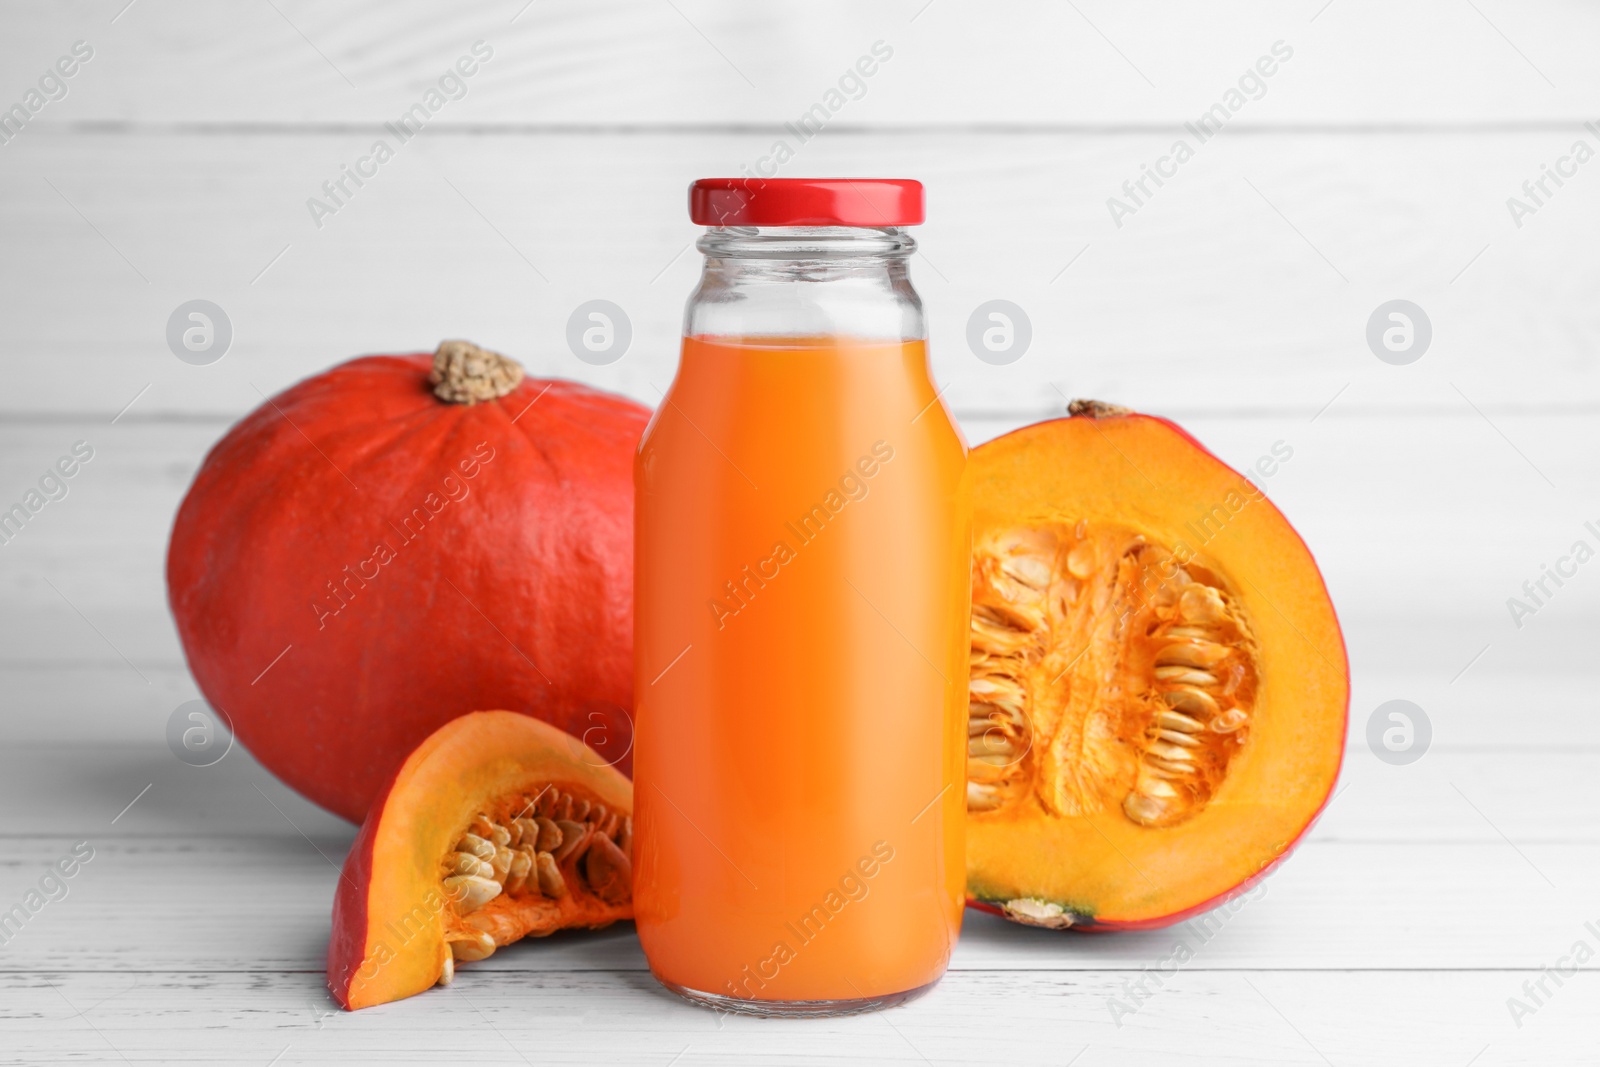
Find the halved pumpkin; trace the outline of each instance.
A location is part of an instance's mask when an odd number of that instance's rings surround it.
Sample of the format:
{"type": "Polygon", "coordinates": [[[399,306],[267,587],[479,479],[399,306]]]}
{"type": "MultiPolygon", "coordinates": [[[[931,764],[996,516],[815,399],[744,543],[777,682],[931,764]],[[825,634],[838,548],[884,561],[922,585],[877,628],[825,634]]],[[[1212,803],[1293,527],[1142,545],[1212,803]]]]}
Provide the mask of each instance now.
{"type": "Polygon", "coordinates": [[[455,719],[432,734],[407,758],[368,815],[346,859],[335,895],[327,974],[329,989],[340,1005],[352,1010],[406,997],[452,980],[456,962],[481,959],[514,940],[576,927],[599,928],[632,916],[632,788],[626,778],[583,742],[539,720],[507,711],[482,711],[455,719]]]}
{"type": "Polygon", "coordinates": [[[968,894],[972,904],[1022,922],[1051,927],[1144,928],[1174,923],[1242,892],[1286,855],[1327,802],[1342,761],[1348,700],[1348,671],[1342,636],[1321,575],[1304,543],[1256,484],[1226,466],[1173,423],[1095,402],[1073,402],[1071,417],[1031,425],[973,450],[974,550],[968,768],[968,894]]]}

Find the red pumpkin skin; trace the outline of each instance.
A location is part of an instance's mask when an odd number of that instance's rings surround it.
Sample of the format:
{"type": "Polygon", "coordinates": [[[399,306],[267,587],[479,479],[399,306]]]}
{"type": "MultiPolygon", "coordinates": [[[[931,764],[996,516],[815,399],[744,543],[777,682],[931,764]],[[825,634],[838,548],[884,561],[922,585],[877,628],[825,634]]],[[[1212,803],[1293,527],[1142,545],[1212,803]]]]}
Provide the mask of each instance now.
{"type": "Polygon", "coordinates": [[[505,397],[468,406],[436,399],[428,383],[431,355],[361,357],[306,380],[270,400],[231,429],[207,456],[176,516],[167,562],[168,595],[190,668],[207,700],[230,720],[238,740],[286,783],[325,808],[358,823],[407,755],[444,722],[479,708],[502,707],[543,719],[580,738],[631,775],[633,454],[650,412],[635,402],[570,382],[527,379],[505,397]]]}

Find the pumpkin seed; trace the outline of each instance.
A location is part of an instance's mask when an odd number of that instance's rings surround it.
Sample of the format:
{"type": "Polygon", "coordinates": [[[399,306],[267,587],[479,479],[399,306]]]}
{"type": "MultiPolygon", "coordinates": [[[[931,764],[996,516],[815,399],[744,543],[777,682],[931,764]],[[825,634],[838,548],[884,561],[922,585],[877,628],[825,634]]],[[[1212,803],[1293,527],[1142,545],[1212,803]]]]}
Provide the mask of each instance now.
{"type": "Polygon", "coordinates": [[[462,962],[473,962],[488,958],[496,949],[496,944],[492,936],[483,931],[469,931],[456,935],[448,935],[447,940],[452,958],[462,962]]]}
{"type": "Polygon", "coordinates": [[[1129,793],[1123,803],[1123,809],[1126,816],[1131,820],[1142,825],[1151,825],[1160,822],[1167,814],[1171,806],[1169,801],[1135,791],[1129,793]]]}
{"type": "Polygon", "coordinates": [[[609,838],[597,835],[583,857],[583,870],[586,883],[604,902],[615,904],[623,903],[631,898],[632,878],[631,860],[609,838]]]}
{"type": "Polygon", "coordinates": [[[452,899],[459,914],[465,915],[477,910],[500,894],[502,887],[500,883],[493,880],[472,875],[456,875],[445,878],[443,883],[448,896],[452,899]]]}
{"type": "Polygon", "coordinates": [[[968,780],[967,785],[967,807],[969,811],[979,812],[999,809],[1001,799],[999,790],[994,784],[981,783],[968,780]]]}
{"type": "Polygon", "coordinates": [[[504,881],[511,867],[512,861],[515,854],[510,848],[499,848],[496,852],[494,859],[490,861],[496,880],[504,881]]]}
{"type": "Polygon", "coordinates": [[[1215,698],[1201,689],[1186,685],[1176,685],[1164,691],[1162,695],[1170,707],[1205,720],[1218,713],[1219,706],[1215,698]]]}
{"type": "Polygon", "coordinates": [[[536,820],[532,818],[520,817],[512,822],[513,838],[512,845],[519,848],[525,845],[532,845],[537,841],[540,829],[536,820]]]}
{"type": "Polygon", "coordinates": [[[562,795],[553,787],[548,787],[537,796],[534,805],[535,812],[538,816],[551,817],[562,795]]]}
{"type": "Polygon", "coordinates": [[[1158,652],[1155,661],[1157,665],[1180,665],[1203,669],[1214,667],[1229,655],[1231,651],[1227,646],[1206,640],[1192,639],[1184,639],[1168,644],[1158,652]]]}
{"type": "Polygon", "coordinates": [[[1180,731],[1186,733],[1197,733],[1205,728],[1202,722],[1176,711],[1159,711],[1156,717],[1156,722],[1159,727],[1167,730],[1180,731]]]}
{"type": "Polygon", "coordinates": [[[1157,666],[1152,673],[1157,681],[1193,686],[1215,686],[1219,680],[1210,673],[1189,666],[1157,666]]]}
{"type": "Polygon", "coordinates": [[[533,856],[528,850],[519,850],[512,853],[507,875],[504,884],[504,890],[508,895],[519,895],[524,889],[527,879],[533,868],[533,856]]]}
{"type": "Polygon", "coordinates": [[[563,839],[558,849],[554,851],[553,855],[557,863],[564,862],[587,843],[589,832],[588,828],[580,823],[564,819],[556,821],[563,839]]]}
{"type": "Polygon", "coordinates": [[[505,847],[511,843],[511,833],[504,827],[493,822],[485,815],[480,813],[473,821],[469,828],[470,832],[483,839],[488,840],[497,846],[505,847]]]}
{"type": "Polygon", "coordinates": [[[992,757],[1007,761],[1016,754],[1016,749],[1011,739],[998,729],[992,727],[980,735],[969,737],[968,744],[968,758],[992,757]]]}
{"type": "Polygon", "coordinates": [[[1225,712],[1213,719],[1208,725],[1212,731],[1223,734],[1232,733],[1242,727],[1248,721],[1248,714],[1241,708],[1236,707],[1225,712]]]}
{"type": "Polygon", "coordinates": [[[495,853],[495,847],[493,843],[475,834],[469,832],[462,835],[455,846],[457,851],[469,853],[484,861],[492,861],[495,853]]]}
{"type": "Polygon", "coordinates": [[[1162,740],[1155,740],[1149,744],[1147,751],[1149,755],[1172,761],[1183,763],[1191,763],[1194,757],[1192,753],[1185,748],[1162,740]]]}
{"type": "Polygon", "coordinates": [[[535,820],[538,830],[536,841],[536,850],[550,852],[560,847],[563,837],[560,827],[548,817],[540,816],[535,820]]]}
{"type": "Polygon", "coordinates": [[[446,859],[446,866],[448,871],[453,874],[466,875],[473,875],[486,878],[492,877],[493,871],[492,866],[474,855],[464,852],[451,852],[446,859]]]}
{"type": "Polygon", "coordinates": [[[1192,763],[1170,760],[1147,754],[1145,758],[1145,767],[1160,772],[1166,772],[1162,777],[1187,777],[1193,775],[1195,768],[1192,763]]]}
{"type": "Polygon", "coordinates": [[[556,899],[565,898],[567,891],[565,880],[552,853],[540,851],[536,854],[535,863],[536,876],[540,891],[546,896],[556,899]]]}

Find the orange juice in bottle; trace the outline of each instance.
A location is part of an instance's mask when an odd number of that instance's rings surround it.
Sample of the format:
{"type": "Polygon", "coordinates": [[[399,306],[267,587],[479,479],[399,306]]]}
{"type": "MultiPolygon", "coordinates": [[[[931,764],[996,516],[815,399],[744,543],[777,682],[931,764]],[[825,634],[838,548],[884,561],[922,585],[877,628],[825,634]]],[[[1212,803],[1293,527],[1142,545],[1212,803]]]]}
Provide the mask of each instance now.
{"type": "Polygon", "coordinates": [[[684,997],[727,1010],[777,1015],[845,1013],[894,1004],[926,989],[943,974],[960,927],[964,890],[964,779],[970,547],[965,447],[929,377],[922,310],[906,271],[915,244],[902,228],[922,220],[922,186],[905,180],[700,180],[691,189],[691,218],[709,228],[698,244],[706,259],[702,281],[689,303],[679,371],[642,439],[636,462],[636,910],[639,935],[655,977],[684,997]]]}

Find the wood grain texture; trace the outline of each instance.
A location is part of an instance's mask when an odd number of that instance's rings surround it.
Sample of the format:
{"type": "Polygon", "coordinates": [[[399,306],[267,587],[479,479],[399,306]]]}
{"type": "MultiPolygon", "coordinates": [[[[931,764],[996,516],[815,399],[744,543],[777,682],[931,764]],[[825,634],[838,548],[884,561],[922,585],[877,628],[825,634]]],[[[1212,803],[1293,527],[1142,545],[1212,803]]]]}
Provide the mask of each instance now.
{"type": "MultiPolygon", "coordinates": [[[[957,970],[1136,968],[1169,951],[1175,937],[1203,938],[1205,966],[1271,969],[1535,968],[1581,933],[1600,883],[1600,848],[1594,802],[1574,804],[1567,780],[1580,772],[1592,752],[1504,756],[1436,750],[1411,767],[1385,767],[1364,751],[1352,751],[1337,796],[1303,848],[1232,914],[1214,916],[1214,939],[1197,926],[1116,936],[1054,937],[973,914],[956,956],[957,970]]],[[[0,969],[82,971],[299,970],[320,968],[333,889],[354,829],[294,796],[240,751],[209,768],[189,768],[161,747],[146,746],[34,746],[7,754],[0,779],[0,825],[26,828],[27,834],[0,837],[0,912],[19,900],[50,863],[81,839],[95,850],[62,899],[47,905],[5,944],[0,969]]],[[[633,937],[616,933],[556,938],[495,956],[483,969],[642,969],[633,937]]]]}
{"type": "MultiPolygon", "coordinates": [[[[1600,378],[1593,353],[1600,268],[1583,243],[1600,222],[1600,169],[1572,180],[1519,230],[1504,203],[1571,143],[1567,132],[1228,135],[1224,130],[1118,228],[1106,202],[1170,147],[1171,135],[910,133],[815,139],[785,173],[915,173],[930,186],[931,210],[913,272],[929,310],[934,370],[962,409],[1040,410],[1060,402],[1056,388],[1115,397],[1146,410],[1303,412],[1307,419],[1330,402],[1391,411],[1568,411],[1592,416],[1600,407],[1600,378]],[[1435,338],[1418,364],[1389,367],[1367,350],[1366,323],[1377,305],[1400,296],[1422,305],[1435,338]],[[1000,297],[1022,306],[1032,321],[1032,346],[1015,364],[982,364],[965,345],[967,319],[982,301],[1000,297]]],[[[0,344],[17,354],[2,411],[116,414],[136,398],[129,415],[239,415],[294,380],[361,352],[430,350],[444,337],[466,336],[520,358],[534,373],[577,377],[655,404],[675,362],[683,303],[698,274],[683,192],[694,176],[731,171],[769,148],[764,134],[666,133],[472,135],[426,130],[405,144],[332,215],[313,220],[306,203],[368,151],[383,131],[45,136],[12,142],[0,181],[0,222],[15,253],[0,260],[0,291],[27,296],[0,324],[0,344]],[[589,368],[565,348],[565,321],[580,302],[602,296],[625,308],[635,331],[629,353],[609,367],[589,368]],[[200,296],[221,304],[233,324],[233,346],[216,365],[189,367],[166,348],[165,323],[178,304],[200,296]]]]}
{"type": "Polygon", "coordinates": [[[681,1006],[642,972],[479,973],[447,990],[352,1015],[332,1014],[318,975],[308,973],[0,976],[0,1022],[13,1037],[0,1063],[138,1063],[285,1064],[426,1064],[465,1059],[476,1064],[606,1063],[658,1067],[669,1064],[963,1064],[999,1062],[1044,1067],[1114,1067],[1125,1064],[1305,1065],[1402,1063],[1427,1067],[1532,1063],[1556,1065],[1592,1063],[1591,1015],[1582,973],[1517,1030],[1503,1004],[1530,975],[1520,971],[1415,973],[1210,971],[1183,970],[1116,1025],[1108,1005],[1114,998],[1130,1004],[1128,972],[1033,973],[953,972],[928,996],[902,1009],[864,1017],[797,1023],[719,1017],[681,1006]]]}
{"type": "Polygon", "coordinates": [[[909,0],[737,3],[631,0],[501,0],[464,9],[423,0],[324,4],[287,0],[272,5],[142,4],[117,16],[126,1],[7,4],[8,32],[0,58],[19,92],[75,39],[89,39],[98,51],[66,99],[45,112],[42,121],[376,122],[405,108],[479,38],[495,49],[467,96],[442,112],[439,122],[606,124],[729,122],[777,124],[810,108],[879,39],[894,52],[838,118],[853,124],[1174,123],[1207,109],[1278,39],[1296,51],[1240,119],[1249,122],[1407,123],[1578,120],[1595,116],[1600,79],[1585,47],[1600,25],[1593,7],[1574,2],[1457,4],[1433,0],[1396,7],[1373,0],[1224,1],[1190,9],[1156,2],[1055,4],[1036,0],[909,0]]]}
{"type": "MultiPolygon", "coordinates": [[[[1594,899],[1600,884],[1600,844],[1507,844],[1498,839],[1481,843],[1308,843],[1235,914],[1209,920],[1224,932],[1204,945],[1209,966],[1384,969],[1539,968],[1584,934],[1584,922],[1600,918],[1594,899]]],[[[4,968],[22,971],[321,970],[325,961],[331,902],[342,852],[331,838],[304,839],[288,836],[91,841],[95,855],[71,883],[68,897],[45,906],[4,947],[4,968]]],[[[974,916],[957,950],[953,967],[1005,970],[1139,968],[1165,953],[1187,931],[1198,941],[1200,926],[1128,934],[1055,937],[974,916]]],[[[572,969],[645,966],[631,931],[575,935],[496,954],[483,968],[572,969]]],[[[68,849],[73,839],[49,837],[3,844],[7,909],[68,849]]]]}
{"type": "Polygon", "coordinates": [[[0,759],[0,906],[18,902],[48,864],[81,839],[95,849],[62,898],[47,904],[0,947],[0,1062],[406,1063],[470,1055],[474,1062],[743,1063],[923,1062],[1116,1063],[1467,1063],[1584,1063],[1588,1054],[1588,970],[1554,988],[1543,969],[1595,935],[1589,929],[1600,865],[1592,811],[1542,819],[1585,753],[1527,758],[1436,752],[1409,769],[1353,758],[1344,788],[1310,841],[1249,900],[1200,924],[1119,936],[1050,935],[970,912],[950,973],[928,998],[884,1015],[794,1025],[721,1018],[681,1005],[652,982],[629,926],[518,945],[463,971],[455,987],[352,1016],[335,1010],[321,985],[328,902],[352,829],[292,796],[240,753],[204,770],[182,765],[161,747],[59,745],[7,750],[0,759]],[[1518,1027],[1506,1004],[1543,977],[1548,997],[1518,1027]]]}

